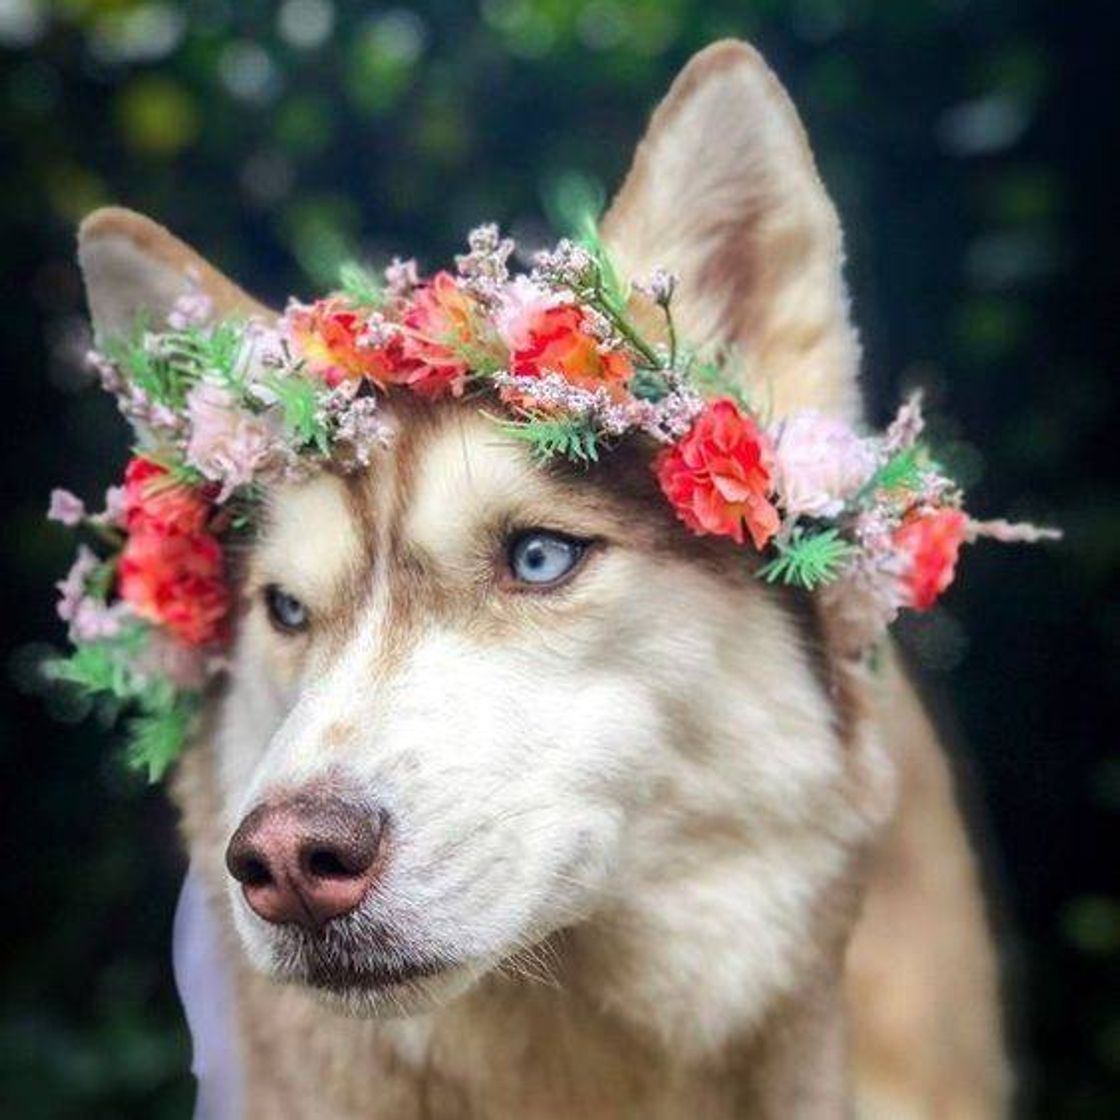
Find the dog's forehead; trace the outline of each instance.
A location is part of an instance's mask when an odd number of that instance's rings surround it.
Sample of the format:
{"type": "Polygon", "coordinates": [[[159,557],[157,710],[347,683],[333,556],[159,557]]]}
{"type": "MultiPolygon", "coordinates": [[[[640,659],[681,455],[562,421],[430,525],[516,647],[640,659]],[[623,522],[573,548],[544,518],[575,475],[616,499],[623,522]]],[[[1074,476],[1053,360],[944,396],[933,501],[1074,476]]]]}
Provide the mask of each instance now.
{"type": "Polygon", "coordinates": [[[289,582],[312,600],[332,598],[340,586],[363,582],[361,572],[399,561],[413,573],[429,561],[453,579],[468,579],[513,533],[536,528],[630,545],[646,552],[701,557],[709,551],[701,540],[679,531],[659,494],[647,452],[638,447],[618,447],[600,463],[587,468],[562,462],[543,466],[484,409],[468,401],[418,405],[407,401],[390,408],[395,435],[363,472],[348,475],[325,472],[306,482],[282,488],[273,495],[264,533],[254,553],[258,581],[289,582]]]}
{"type": "Polygon", "coordinates": [[[504,434],[496,423],[475,409],[460,404],[426,409],[398,409],[393,416],[394,437],[362,473],[350,475],[323,472],[306,481],[281,487],[271,497],[267,528],[259,549],[284,567],[317,572],[325,584],[334,581],[343,569],[388,541],[430,554],[468,548],[482,526],[495,528],[543,518],[564,521],[574,484],[534,463],[524,447],[504,434]]]}
{"type": "Polygon", "coordinates": [[[427,553],[468,547],[480,525],[518,524],[564,507],[569,488],[532,461],[525,448],[511,440],[491,419],[469,408],[449,409],[403,444],[397,460],[397,513],[402,541],[427,553]]]}

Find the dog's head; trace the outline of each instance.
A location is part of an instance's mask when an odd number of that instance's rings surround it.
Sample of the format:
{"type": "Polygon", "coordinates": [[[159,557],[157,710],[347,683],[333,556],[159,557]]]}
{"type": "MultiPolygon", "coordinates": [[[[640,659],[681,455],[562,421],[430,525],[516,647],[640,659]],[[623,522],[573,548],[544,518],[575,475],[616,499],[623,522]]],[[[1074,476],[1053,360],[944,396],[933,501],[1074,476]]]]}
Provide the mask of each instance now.
{"type": "MultiPolygon", "coordinates": [[[[329,474],[270,493],[260,536],[245,558],[231,678],[200,753],[213,759],[229,902],[246,951],[259,968],[367,1013],[408,1009],[450,996],[490,970],[540,967],[536,954],[564,942],[549,964],[636,1017],[666,1022],[679,1004],[693,1038],[713,1038],[753,1014],[824,952],[821,933],[882,798],[873,753],[859,732],[852,685],[814,605],[755,580],[741,550],[690,536],[661,501],[647,460],[624,448],[590,470],[538,467],[470,405],[422,406],[390,403],[396,439],[359,477],[329,474]]],[[[657,113],[603,230],[622,272],[640,276],[661,265],[680,274],[680,330],[692,341],[740,346],[752,387],[779,413],[805,404],[850,416],[857,410],[857,347],[842,285],[840,232],[793,109],[776,80],[748,47],[722,43],[691,62],[657,113]]],[[[121,211],[104,211],[83,226],[80,251],[99,333],[124,330],[139,309],[164,313],[193,270],[221,311],[253,309],[247,297],[159,227],[121,211]]]]}

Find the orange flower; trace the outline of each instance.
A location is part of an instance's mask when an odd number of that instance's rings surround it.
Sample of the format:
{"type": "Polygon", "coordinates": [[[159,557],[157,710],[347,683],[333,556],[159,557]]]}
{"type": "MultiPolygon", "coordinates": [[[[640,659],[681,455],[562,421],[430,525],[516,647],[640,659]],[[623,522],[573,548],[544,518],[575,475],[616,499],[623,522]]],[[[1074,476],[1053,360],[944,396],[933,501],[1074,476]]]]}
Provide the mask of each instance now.
{"type": "Polygon", "coordinates": [[[366,327],[365,316],[351,308],[344,298],[330,297],[305,306],[296,304],[290,307],[285,317],[293,344],[310,372],[332,387],[344,381],[369,378],[381,386],[391,381],[400,357],[398,344],[378,347],[363,344],[366,327]]]}
{"type": "Polygon", "coordinates": [[[951,508],[913,514],[894,532],[893,543],[908,561],[907,569],[901,580],[907,597],[906,605],[919,610],[928,610],[952,582],[960,548],[965,539],[968,519],[962,511],[951,508]]]}
{"type": "Polygon", "coordinates": [[[551,372],[561,374],[570,384],[591,391],[604,387],[617,402],[626,398],[626,385],[633,373],[632,363],[623,351],[603,351],[596,339],[585,331],[587,316],[583,309],[574,305],[528,308],[528,314],[512,334],[511,373],[523,377],[541,377],[551,372]]]}
{"type": "Polygon", "coordinates": [[[166,535],[194,534],[202,530],[210,514],[210,504],[201,491],[171,481],[165,468],[147,458],[136,456],[127,465],[123,490],[123,509],[125,525],[130,533],[151,532],[166,535]]]}
{"type": "Polygon", "coordinates": [[[211,642],[222,636],[224,622],[229,610],[229,592],[224,578],[222,551],[218,541],[209,533],[167,534],[147,528],[130,534],[120,557],[118,569],[118,589],[121,598],[130,604],[139,616],[165,628],[184,643],[194,646],[211,642]]]}
{"type": "Polygon", "coordinates": [[[404,386],[432,400],[449,392],[456,397],[462,394],[473,353],[487,348],[487,341],[481,337],[475,305],[449,272],[441,271],[428,283],[416,290],[403,317],[404,339],[402,346],[403,360],[386,380],[404,386]]]}
{"type": "Polygon", "coordinates": [[[742,545],[747,530],[756,548],[761,550],[777,531],[780,516],[768,497],[772,490],[772,478],[766,463],[769,456],[763,435],[751,418],[744,415],[730,398],[712,401],[698,417],[688,435],[658,456],[654,466],[660,485],[681,520],[697,534],[727,535],[742,545]]]}

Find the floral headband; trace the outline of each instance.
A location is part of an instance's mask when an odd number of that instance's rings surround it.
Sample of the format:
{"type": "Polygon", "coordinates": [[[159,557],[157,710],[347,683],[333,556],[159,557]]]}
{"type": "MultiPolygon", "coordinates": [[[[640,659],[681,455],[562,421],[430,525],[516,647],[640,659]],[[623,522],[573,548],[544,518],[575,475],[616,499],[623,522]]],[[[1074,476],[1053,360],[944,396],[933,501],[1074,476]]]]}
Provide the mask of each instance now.
{"type": "Polygon", "coordinates": [[[394,261],[381,280],[354,265],[343,268],[340,291],[310,304],[293,302],[278,320],[211,321],[211,301],[194,287],[177,302],[163,330],[140,324],[131,340],[91,353],[90,360],[133,428],[137,442],[120,487],[109,488],[103,512],[90,515],[75,495],[54,490],[48,516],[83,533],[75,563],[60,586],[59,609],[75,651],[51,666],[52,677],[71,682],[129,720],[128,761],[157,781],[184,745],[208,681],[223,670],[232,601],[224,554],[229,542],[248,531],[266,485],[304,477],[321,466],[360,471],[393,439],[393,425],[380,405],[386,393],[404,390],[424,399],[476,397],[504,434],[528,445],[534,457],[589,463],[625,439],[642,438],[658,448],[651,467],[676,516],[694,533],[724,536],[760,555],[759,578],[812,590],[822,587],[857,608],[870,646],[903,608],[929,609],[952,580],[960,546],[981,536],[1029,542],[1058,534],[1029,525],[974,521],[962,510],[962,494],[921,442],[923,422],[917,397],[905,404],[884,435],[866,435],[836,418],[805,410],[772,421],[733,385],[723,360],[703,356],[678,341],[673,318],[674,277],[662,271],[626,289],[598,244],[562,243],[536,256],[533,271],[512,278],[507,265],[515,245],[490,224],[474,231],[456,269],[422,281],[413,262],[394,261]],[[663,342],[647,339],[630,311],[643,306],[664,319],[663,342]]]}

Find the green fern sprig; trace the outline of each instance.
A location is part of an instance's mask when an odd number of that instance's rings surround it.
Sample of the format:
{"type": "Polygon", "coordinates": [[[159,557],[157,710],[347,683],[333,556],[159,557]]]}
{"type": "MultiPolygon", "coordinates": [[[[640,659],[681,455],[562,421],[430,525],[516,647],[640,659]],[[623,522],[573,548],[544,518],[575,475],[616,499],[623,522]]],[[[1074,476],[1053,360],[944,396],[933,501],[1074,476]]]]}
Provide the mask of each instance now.
{"type": "Polygon", "coordinates": [[[539,462],[546,462],[558,457],[585,465],[598,460],[601,435],[588,417],[528,415],[524,419],[516,420],[495,419],[504,434],[529,446],[532,456],[539,462]]]}
{"type": "Polygon", "coordinates": [[[860,492],[860,497],[867,497],[879,491],[914,490],[920,486],[922,473],[928,466],[928,452],[922,444],[915,444],[896,453],[875,472],[860,492]]]}
{"type": "Polygon", "coordinates": [[[165,678],[147,676],[134,670],[138,651],[147,641],[147,628],[142,624],[127,627],[117,637],[79,646],[68,657],[53,659],[45,664],[44,671],[50,679],[69,684],[94,701],[103,704],[112,717],[124,710],[134,713],[127,723],[126,762],[131,768],[146,771],[150,782],[157,782],[180,753],[186,741],[191,721],[199,704],[197,693],[177,691],[165,678]]]}
{"type": "Polygon", "coordinates": [[[325,456],[330,451],[330,434],[328,424],[323,413],[321,397],[322,389],[320,385],[302,376],[289,375],[268,379],[267,386],[275,395],[282,411],[285,429],[303,448],[312,448],[325,456]]]}
{"type": "Polygon", "coordinates": [[[355,307],[376,308],[383,306],[385,299],[384,287],[374,273],[356,262],[350,261],[343,264],[339,270],[339,280],[341,291],[355,307]]]}
{"type": "Polygon", "coordinates": [[[838,578],[855,550],[853,545],[841,538],[837,529],[829,529],[818,533],[808,534],[796,534],[789,542],[778,545],[778,555],[759,570],[758,576],[770,583],[781,583],[811,591],[838,578]]]}

